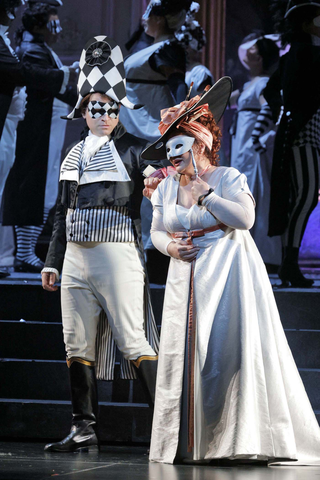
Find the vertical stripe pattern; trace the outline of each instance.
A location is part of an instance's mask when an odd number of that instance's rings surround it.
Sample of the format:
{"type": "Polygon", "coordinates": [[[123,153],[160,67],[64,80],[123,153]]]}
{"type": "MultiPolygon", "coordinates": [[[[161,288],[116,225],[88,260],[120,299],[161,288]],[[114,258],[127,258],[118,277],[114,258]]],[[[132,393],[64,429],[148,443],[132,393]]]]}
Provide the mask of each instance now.
{"type": "Polygon", "coordinates": [[[66,229],[67,241],[74,242],[82,241],[99,242],[131,242],[135,241],[132,219],[129,215],[128,208],[124,206],[120,207],[116,206],[111,208],[105,207],[100,207],[88,209],[84,209],[68,210],[66,222],[66,229]]]}
{"type": "Polygon", "coordinates": [[[291,211],[287,230],[284,237],[284,242],[285,246],[294,247],[300,247],[302,239],[310,214],[316,206],[318,201],[319,179],[319,150],[311,145],[306,145],[299,147],[293,147],[293,153],[294,161],[292,167],[292,179],[294,191],[294,197],[293,208],[291,211]]]}

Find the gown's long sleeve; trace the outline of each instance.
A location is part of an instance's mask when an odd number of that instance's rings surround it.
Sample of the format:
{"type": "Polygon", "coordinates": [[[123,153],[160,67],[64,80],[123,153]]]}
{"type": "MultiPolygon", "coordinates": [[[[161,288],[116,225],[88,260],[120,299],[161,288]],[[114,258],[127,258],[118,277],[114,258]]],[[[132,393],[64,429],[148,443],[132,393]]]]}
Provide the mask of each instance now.
{"type": "Polygon", "coordinates": [[[151,239],[153,244],[159,251],[165,255],[170,256],[167,250],[168,245],[172,242],[172,238],[166,230],[164,226],[163,219],[163,207],[159,205],[154,205],[153,216],[151,228],[151,239]]]}
{"type": "Polygon", "coordinates": [[[255,219],[254,204],[251,197],[246,193],[242,193],[236,196],[234,200],[230,200],[220,197],[214,193],[212,193],[203,200],[202,204],[222,223],[232,228],[243,230],[250,229],[253,225],[255,219]]]}

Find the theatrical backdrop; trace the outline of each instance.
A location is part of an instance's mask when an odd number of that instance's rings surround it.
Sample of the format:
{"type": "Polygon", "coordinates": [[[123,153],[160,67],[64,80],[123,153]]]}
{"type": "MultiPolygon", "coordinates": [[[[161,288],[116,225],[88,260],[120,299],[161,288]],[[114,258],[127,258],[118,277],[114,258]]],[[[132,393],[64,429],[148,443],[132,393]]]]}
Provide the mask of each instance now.
{"type": "MultiPolygon", "coordinates": [[[[198,0],[201,6],[197,19],[205,30],[207,38],[207,44],[203,51],[203,62],[212,72],[215,80],[224,75],[231,75],[235,88],[239,88],[247,79],[247,73],[238,58],[237,50],[243,38],[255,30],[262,30],[266,33],[272,33],[272,20],[269,10],[269,0],[198,0]]],[[[55,48],[64,64],[68,65],[79,59],[82,48],[88,39],[97,34],[105,34],[115,39],[122,49],[125,57],[128,53],[124,45],[139,25],[140,18],[148,4],[148,0],[64,0],[64,4],[60,11],[60,18],[63,29],[55,48]]],[[[304,258],[320,258],[319,237],[320,239],[320,206],[318,206],[310,217],[307,229],[299,255],[304,258]]],[[[226,111],[223,121],[223,149],[224,153],[221,164],[229,165],[230,143],[230,137],[228,131],[234,111],[226,111]]],[[[68,123],[65,141],[65,147],[78,140],[83,125],[80,121],[68,123]]],[[[19,15],[10,31],[12,39],[16,27],[21,23],[19,15]]]]}

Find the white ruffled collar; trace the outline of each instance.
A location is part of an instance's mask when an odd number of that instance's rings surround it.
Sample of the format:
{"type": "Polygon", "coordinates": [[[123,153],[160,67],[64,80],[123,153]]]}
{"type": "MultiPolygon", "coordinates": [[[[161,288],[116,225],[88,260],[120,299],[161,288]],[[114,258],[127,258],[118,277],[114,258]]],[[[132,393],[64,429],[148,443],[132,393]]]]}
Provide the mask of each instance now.
{"type": "Polygon", "coordinates": [[[102,147],[105,144],[110,140],[110,136],[106,135],[101,137],[95,135],[90,131],[89,130],[89,134],[85,139],[83,149],[83,159],[86,164],[102,147]]]}

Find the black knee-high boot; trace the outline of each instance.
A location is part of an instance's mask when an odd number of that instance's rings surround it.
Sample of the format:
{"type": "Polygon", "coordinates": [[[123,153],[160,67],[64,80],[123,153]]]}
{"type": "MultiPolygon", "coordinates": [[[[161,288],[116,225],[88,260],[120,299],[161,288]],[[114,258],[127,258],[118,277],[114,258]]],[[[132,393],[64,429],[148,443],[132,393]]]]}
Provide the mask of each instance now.
{"type": "Polygon", "coordinates": [[[310,279],[305,278],[300,270],[298,263],[299,249],[298,247],[285,247],[284,252],[283,261],[278,273],[280,278],[282,281],[283,286],[288,286],[291,282],[292,287],[303,288],[309,288],[313,285],[314,281],[310,279]]]}
{"type": "Polygon", "coordinates": [[[156,380],[158,361],[158,356],[142,356],[137,359],[131,362],[135,367],[138,377],[142,384],[149,406],[152,408],[154,407],[155,396],[156,384],[156,380]]]}
{"type": "Polygon", "coordinates": [[[97,389],[97,385],[95,373],[95,367],[84,363],[82,359],[71,360],[71,364],[69,369],[72,404],[72,427],[69,435],[60,442],[52,443],[45,446],[45,451],[54,452],[69,452],[83,450],[88,450],[89,448],[98,446],[98,439],[96,433],[98,410],[97,389]]]}

